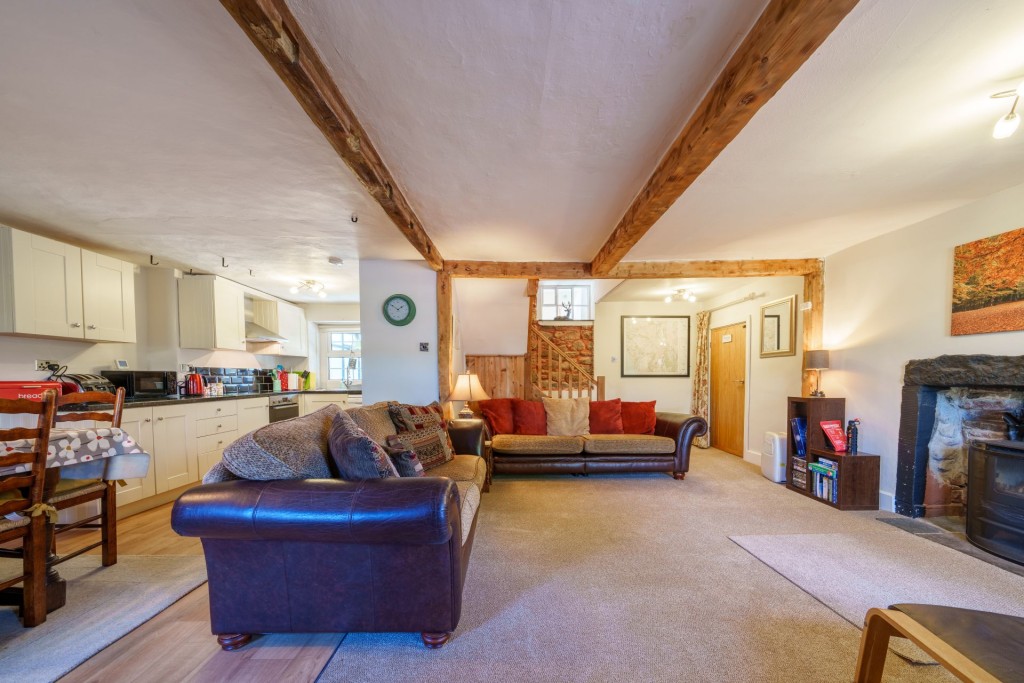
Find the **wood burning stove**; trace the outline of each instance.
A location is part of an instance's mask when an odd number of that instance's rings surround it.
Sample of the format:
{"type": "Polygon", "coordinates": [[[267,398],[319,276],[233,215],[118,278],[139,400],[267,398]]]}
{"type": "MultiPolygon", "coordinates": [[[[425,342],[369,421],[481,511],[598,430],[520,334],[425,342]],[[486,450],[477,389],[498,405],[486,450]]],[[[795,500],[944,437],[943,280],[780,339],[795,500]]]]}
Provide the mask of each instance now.
{"type": "Polygon", "coordinates": [[[996,555],[1020,564],[1024,564],[1024,442],[1010,441],[974,442],[970,447],[968,462],[967,537],[973,544],[996,555]]]}

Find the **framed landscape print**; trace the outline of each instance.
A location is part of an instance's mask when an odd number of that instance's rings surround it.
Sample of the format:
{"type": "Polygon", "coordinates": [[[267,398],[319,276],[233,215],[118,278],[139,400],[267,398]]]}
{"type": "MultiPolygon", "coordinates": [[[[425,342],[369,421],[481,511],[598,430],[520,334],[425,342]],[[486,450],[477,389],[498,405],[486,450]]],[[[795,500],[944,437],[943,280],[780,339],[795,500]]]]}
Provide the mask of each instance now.
{"type": "Polygon", "coordinates": [[[1024,227],[957,246],[954,251],[951,335],[959,335],[1024,330],[1024,227]]]}
{"type": "Polygon", "coordinates": [[[690,316],[621,316],[621,377],[689,377],[689,332],[690,316]]]}

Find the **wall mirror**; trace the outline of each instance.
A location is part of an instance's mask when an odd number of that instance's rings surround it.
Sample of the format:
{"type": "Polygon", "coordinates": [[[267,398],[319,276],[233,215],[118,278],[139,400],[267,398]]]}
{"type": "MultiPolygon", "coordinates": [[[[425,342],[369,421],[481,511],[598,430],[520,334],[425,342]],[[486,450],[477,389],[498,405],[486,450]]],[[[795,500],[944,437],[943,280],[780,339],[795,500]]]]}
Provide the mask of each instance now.
{"type": "Polygon", "coordinates": [[[796,319],[795,315],[796,301],[796,295],[787,297],[770,302],[761,306],[760,325],[761,330],[760,341],[760,357],[764,358],[795,355],[796,319]]]}

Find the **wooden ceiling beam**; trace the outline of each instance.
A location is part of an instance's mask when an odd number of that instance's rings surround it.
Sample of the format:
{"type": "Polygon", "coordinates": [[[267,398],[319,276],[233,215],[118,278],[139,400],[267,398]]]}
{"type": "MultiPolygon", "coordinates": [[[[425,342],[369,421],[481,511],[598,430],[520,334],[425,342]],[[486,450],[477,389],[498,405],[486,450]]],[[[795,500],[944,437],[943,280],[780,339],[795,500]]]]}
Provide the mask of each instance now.
{"type": "Polygon", "coordinates": [[[284,0],[221,0],[221,4],[227,9],[342,159],[402,233],[434,270],[442,270],[443,259],[400,189],[318,54],[284,0]]]}
{"type": "Polygon", "coordinates": [[[857,0],[770,0],[767,6],[623,216],[591,263],[593,274],[599,277],[607,275],[736,136],[762,107],[819,47],[857,3],[857,0]]]}
{"type": "Polygon", "coordinates": [[[591,273],[589,264],[576,262],[510,262],[488,261],[445,261],[443,270],[453,277],[472,278],[509,278],[534,280],[541,279],[627,279],[801,276],[820,271],[821,261],[817,259],[770,259],[766,260],[724,260],[661,262],[632,262],[620,263],[607,274],[598,276],[591,273]]]}

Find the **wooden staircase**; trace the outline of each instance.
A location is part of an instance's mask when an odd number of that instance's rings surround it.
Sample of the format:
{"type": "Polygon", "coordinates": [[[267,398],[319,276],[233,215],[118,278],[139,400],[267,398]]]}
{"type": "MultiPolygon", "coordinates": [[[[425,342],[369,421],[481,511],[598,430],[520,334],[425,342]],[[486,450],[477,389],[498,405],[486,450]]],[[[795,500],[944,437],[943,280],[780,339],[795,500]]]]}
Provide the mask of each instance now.
{"type": "Polygon", "coordinates": [[[533,395],[525,397],[537,400],[544,396],[558,398],[577,398],[583,396],[589,396],[591,400],[604,400],[605,390],[605,378],[601,376],[595,377],[559,348],[535,321],[531,321],[528,336],[526,361],[529,377],[529,385],[526,390],[533,395]]]}

